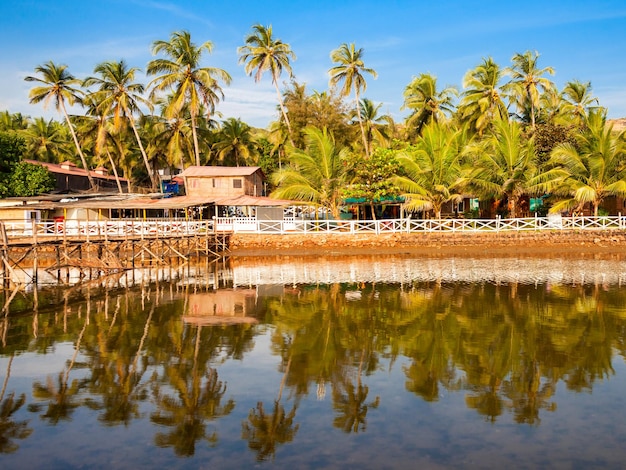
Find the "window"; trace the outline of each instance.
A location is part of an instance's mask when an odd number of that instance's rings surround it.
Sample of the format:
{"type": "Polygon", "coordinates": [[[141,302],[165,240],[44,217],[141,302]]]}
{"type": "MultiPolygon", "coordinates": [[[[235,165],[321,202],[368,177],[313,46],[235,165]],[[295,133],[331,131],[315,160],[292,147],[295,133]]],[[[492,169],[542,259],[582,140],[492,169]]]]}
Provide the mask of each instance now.
{"type": "Polygon", "coordinates": [[[242,188],[242,180],[240,179],[234,179],[233,182],[233,188],[237,188],[238,189],[242,188]]]}

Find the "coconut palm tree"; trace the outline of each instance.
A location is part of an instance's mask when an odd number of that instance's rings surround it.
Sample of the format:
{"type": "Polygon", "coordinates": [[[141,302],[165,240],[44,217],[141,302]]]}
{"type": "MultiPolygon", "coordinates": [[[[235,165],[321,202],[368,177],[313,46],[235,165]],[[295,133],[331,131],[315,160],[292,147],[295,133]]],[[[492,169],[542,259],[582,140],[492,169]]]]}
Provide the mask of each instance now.
{"type": "Polygon", "coordinates": [[[256,144],[252,136],[250,126],[238,119],[232,118],[228,118],[222,125],[221,129],[216,136],[216,141],[212,146],[216,149],[219,161],[231,163],[234,162],[236,166],[251,164],[255,163],[257,155],[256,144]]]}
{"type": "Polygon", "coordinates": [[[363,60],[363,56],[364,52],[362,48],[356,49],[353,42],[349,45],[344,43],[338,48],[331,52],[331,59],[336,65],[329,70],[331,86],[336,86],[343,82],[340,93],[343,96],[348,96],[354,88],[357,117],[361,130],[364,148],[366,156],[369,156],[367,140],[366,135],[361,116],[360,105],[360,95],[361,91],[365,91],[367,85],[363,74],[367,73],[371,75],[376,79],[378,74],[374,69],[365,67],[363,60]]]}
{"type": "Polygon", "coordinates": [[[195,165],[200,165],[200,154],[197,131],[197,119],[204,108],[208,118],[223,95],[219,80],[229,85],[232,77],[223,69],[212,67],[199,67],[203,52],[211,53],[214,45],[209,40],[197,47],[191,40],[190,32],[185,31],[173,32],[169,41],[158,40],[153,43],[152,51],[154,55],[161,53],[165,54],[166,58],[158,58],[149,62],[147,69],[149,75],[161,74],[151,81],[149,85],[152,89],[151,97],[165,90],[172,90],[173,94],[169,105],[166,110],[165,117],[169,119],[179,116],[184,108],[187,108],[190,114],[195,156],[195,165]]]}
{"type": "Polygon", "coordinates": [[[119,176],[117,165],[112,156],[120,147],[116,140],[120,133],[109,119],[108,110],[104,109],[98,99],[104,98],[104,94],[92,94],[86,97],[84,103],[87,109],[87,116],[83,119],[83,124],[80,130],[83,135],[89,136],[92,143],[94,155],[101,161],[105,160],[102,154],[106,154],[106,158],[113,171],[119,194],[123,193],[121,182],[119,176]]]}
{"type": "Polygon", "coordinates": [[[538,52],[527,51],[524,53],[517,53],[513,56],[512,61],[513,65],[507,68],[506,72],[511,76],[511,80],[504,86],[509,93],[511,98],[521,112],[528,115],[532,129],[534,130],[535,126],[537,110],[539,106],[540,97],[541,93],[546,91],[555,86],[549,79],[545,78],[546,74],[553,75],[554,71],[552,67],[546,67],[540,70],[537,66],[539,56],[538,52]]]}
{"type": "Polygon", "coordinates": [[[440,91],[437,88],[437,78],[430,74],[421,74],[412,80],[410,84],[405,88],[403,109],[409,109],[413,111],[407,121],[407,125],[416,129],[416,134],[420,135],[424,126],[432,121],[439,122],[445,120],[445,114],[453,112],[453,105],[452,100],[459,92],[453,87],[447,87],[440,91]]]}
{"type": "Polygon", "coordinates": [[[290,138],[292,133],[290,121],[285,108],[284,103],[278,84],[278,79],[284,69],[292,79],[293,75],[290,63],[290,59],[295,60],[296,56],[288,44],[284,43],[279,39],[275,39],[272,35],[272,25],[266,27],[259,24],[252,26],[253,32],[247,36],[245,40],[246,44],[238,49],[240,63],[245,63],[245,71],[250,76],[254,73],[255,82],[259,82],[264,72],[270,71],[272,78],[272,82],[276,89],[279,104],[283,118],[287,127],[290,138]]]}
{"type": "Polygon", "coordinates": [[[613,133],[613,125],[607,125],[605,109],[598,109],[590,112],[587,117],[587,129],[576,135],[576,145],[564,142],[553,149],[549,163],[553,168],[535,179],[540,189],[565,197],[549,209],[555,212],[572,209],[580,211],[586,203],[592,204],[594,216],[598,216],[598,209],[607,196],[626,196],[626,132],[613,133]]]}
{"type": "Polygon", "coordinates": [[[387,115],[379,115],[379,111],[382,106],[382,102],[376,105],[370,100],[365,98],[361,100],[360,112],[361,110],[361,119],[366,135],[367,151],[371,156],[372,150],[372,145],[374,141],[378,142],[380,144],[388,143],[389,139],[389,136],[387,132],[387,125],[391,118],[387,115]]]}
{"type": "Polygon", "coordinates": [[[499,119],[493,122],[493,131],[487,138],[478,143],[473,149],[478,151],[477,159],[473,162],[474,166],[468,177],[469,185],[479,193],[489,197],[498,198],[506,198],[508,202],[510,217],[516,217],[520,198],[531,190],[530,180],[536,173],[536,156],[532,139],[527,141],[523,138],[521,126],[517,121],[499,119]]]}
{"type": "Polygon", "coordinates": [[[25,139],[27,144],[27,152],[28,158],[44,162],[54,163],[58,163],[66,159],[71,153],[71,145],[69,140],[69,136],[63,125],[52,119],[49,120],[39,117],[33,120],[26,129],[22,131],[22,135],[25,139]]]}
{"type": "Polygon", "coordinates": [[[505,73],[493,59],[489,57],[484,59],[482,63],[466,73],[463,82],[464,91],[458,109],[461,120],[468,123],[481,137],[494,119],[507,119],[508,111],[502,96],[500,83],[505,73]]]}
{"type": "Polygon", "coordinates": [[[338,148],[335,144],[333,137],[327,131],[310,127],[305,130],[306,149],[288,148],[288,156],[289,166],[277,171],[272,175],[272,179],[277,188],[272,192],[271,197],[304,201],[330,209],[335,219],[339,219],[339,208],[341,200],[341,191],[347,182],[347,170],[344,164],[348,152],[347,148],[338,148]]]}
{"type": "Polygon", "coordinates": [[[68,72],[67,65],[57,65],[50,61],[42,65],[35,67],[35,71],[42,76],[29,76],[25,77],[25,81],[34,82],[41,84],[31,90],[29,95],[30,103],[34,104],[43,102],[45,108],[53,100],[55,107],[64,117],[69,129],[81,161],[82,165],[86,172],[89,183],[91,189],[95,189],[95,184],[80,145],[73,126],[66,109],[65,103],[67,102],[70,106],[75,103],[80,104],[82,92],[74,87],[81,82],[68,72]]]}
{"type": "Polygon", "coordinates": [[[432,122],[425,127],[415,146],[398,154],[398,161],[407,174],[391,177],[392,182],[403,191],[407,210],[428,210],[432,209],[437,219],[441,217],[442,206],[448,202],[460,202],[462,198],[462,187],[461,158],[464,152],[464,134],[462,130],[457,130],[436,122],[432,122]]]}
{"type": "Polygon", "coordinates": [[[599,106],[599,102],[597,98],[593,97],[591,91],[591,82],[583,83],[577,80],[566,82],[566,84],[562,91],[562,96],[565,103],[562,110],[571,117],[578,126],[584,125],[587,116],[590,110],[595,109],[599,106]]]}
{"type": "Polygon", "coordinates": [[[93,71],[100,76],[86,78],[83,83],[85,87],[97,86],[96,95],[101,114],[112,116],[115,129],[119,130],[124,122],[128,121],[132,129],[139,148],[154,191],[158,189],[158,181],[151,167],[134,118],[135,113],[141,114],[140,104],[152,109],[152,103],[143,97],[144,85],[134,82],[138,68],[128,66],[124,60],[116,62],[104,62],[97,65],[93,71]]]}

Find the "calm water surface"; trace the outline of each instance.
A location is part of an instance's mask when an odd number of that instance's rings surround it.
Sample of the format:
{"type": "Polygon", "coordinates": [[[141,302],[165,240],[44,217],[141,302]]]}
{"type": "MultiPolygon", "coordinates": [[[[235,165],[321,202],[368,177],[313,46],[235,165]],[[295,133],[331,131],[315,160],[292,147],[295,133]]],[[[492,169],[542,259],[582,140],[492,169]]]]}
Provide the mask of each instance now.
{"type": "Polygon", "coordinates": [[[279,260],[250,259],[155,272],[139,272],[64,289],[43,286],[35,292],[4,293],[0,332],[0,467],[5,468],[339,468],[623,468],[626,460],[626,287],[626,265],[616,261],[481,259],[349,258],[291,259],[279,260]]]}

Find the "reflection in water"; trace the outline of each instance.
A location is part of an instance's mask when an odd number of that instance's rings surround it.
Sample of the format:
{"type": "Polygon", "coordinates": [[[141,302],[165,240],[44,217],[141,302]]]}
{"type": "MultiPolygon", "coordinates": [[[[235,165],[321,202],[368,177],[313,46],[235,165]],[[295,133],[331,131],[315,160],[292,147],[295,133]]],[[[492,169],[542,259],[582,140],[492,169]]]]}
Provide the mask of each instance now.
{"type": "MultiPolygon", "coordinates": [[[[26,315],[24,306],[33,300],[24,297],[3,319],[0,367],[7,370],[0,396],[0,451],[15,465],[27,454],[34,463],[42,466],[64,441],[63,458],[56,466],[103,465],[112,449],[132,445],[134,460],[124,464],[173,464],[182,457],[217,466],[237,468],[266,460],[292,466],[326,466],[330,462],[376,467],[387,464],[392,455],[399,465],[426,463],[458,467],[476,449],[474,440],[459,439],[458,431],[470,426],[472,436],[489,443],[499,439],[499,464],[523,458],[529,465],[553,463],[548,455],[561,455],[559,462],[582,466],[588,457],[616,468],[626,455],[619,444],[626,436],[613,422],[626,419],[622,398],[587,403],[580,392],[621,389],[626,380],[617,365],[626,355],[626,292],[616,283],[499,282],[459,280],[460,273],[477,272],[476,260],[455,260],[448,277],[424,280],[407,278],[420,260],[392,259],[369,264],[374,274],[354,260],[333,267],[330,260],[318,260],[315,283],[302,283],[288,277],[297,261],[290,260],[279,284],[238,284],[244,271],[251,280],[253,266],[232,266],[229,274],[212,273],[211,282],[204,282],[200,267],[193,278],[160,279],[134,287],[95,285],[59,292],[43,290],[37,293],[38,312],[26,315]],[[542,438],[528,437],[523,451],[514,446],[523,427],[542,430],[542,438]],[[322,265],[344,281],[320,283],[322,265]],[[85,442],[75,444],[66,437],[90,429],[85,442]],[[605,435],[590,448],[589,428],[605,435]],[[370,281],[401,276],[402,282],[370,281]],[[46,427],[56,429],[55,436],[44,437],[46,427]],[[424,436],[417,446],[410,436],[424,436]],[[558,436],[549,445],[544,436],[558,436]],[[584,411],[593,405],[593,416],[584,411]]],[[[472,458],[479,467],[494,462],[493,454],[472,458]]],[[[617,263],[602,266],[614,275],[624,268],[617,263]]],[[[524,272],[541,272],[527,260],[524,272]]],[[[273,281],[279,265],[265,271],[273,281]]],[[[588,280],[598,273],[578,273],[588,280]]]]}

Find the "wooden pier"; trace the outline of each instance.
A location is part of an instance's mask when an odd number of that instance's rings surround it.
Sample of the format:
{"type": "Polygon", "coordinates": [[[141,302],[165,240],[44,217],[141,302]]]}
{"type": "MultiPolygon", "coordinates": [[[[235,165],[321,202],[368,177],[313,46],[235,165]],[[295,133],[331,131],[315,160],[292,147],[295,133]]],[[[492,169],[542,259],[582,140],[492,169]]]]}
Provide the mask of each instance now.
{"type": "Polygon", "coordinates": [[[62,223],[51,221],[23,224],[0,222],[0,248],[2,284],[5,289],[20,285],[36,284],[42,270],[54,275],[60,283],[69,281],[70,274],[86,280],[123,271],[150,266],[177,265],[189,262],[191,258],[211,257],[220,258],[229,252],[230,232],[216,232],[211,221],[147,220],[106,220],[108,221],[62,223]]]}

